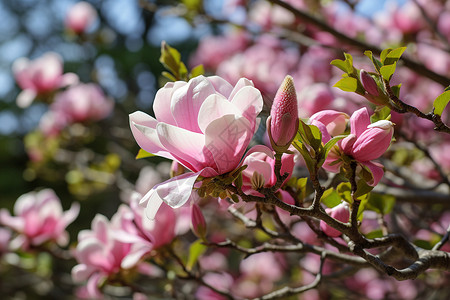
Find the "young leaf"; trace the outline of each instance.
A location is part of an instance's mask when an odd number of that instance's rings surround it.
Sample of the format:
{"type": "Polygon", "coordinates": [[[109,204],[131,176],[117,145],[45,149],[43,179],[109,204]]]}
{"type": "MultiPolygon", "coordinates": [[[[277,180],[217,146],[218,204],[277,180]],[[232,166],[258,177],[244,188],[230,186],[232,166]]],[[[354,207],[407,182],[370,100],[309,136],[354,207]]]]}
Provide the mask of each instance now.
{"type": "Polygon", "coordinates": [[[373,186],[369,186],[364,179],[360,179],[357,183],[357,188],[354,194],[354,197],[361,200],[363,196],[367,195],[374,187],[373,186]]]}
{"type": "Polygon", "coordinates": [[[401,82],[400,84],[393,86],[391,86],[391,89],[395,96],[399,97],[400,93],[400,89],[402,85],[401,82]]]}
{"type": "Polygon", "coordinates": [[[175,75],[179,74],[179,68],[181,60],[181,55],[176,49],[171,47],[164,41],[161,44],[161,51],[160,62],[169,70],[175,75]]]}
{"type": "Polygon", "coordinates": [[[390,108],[386,106],[380,107],[378,106],[374,113],[375,114],[372,114],[370,118],[371,122],[371,123],[375,123],[376,121],[383,120],[389,120],[390,118],[391,109],[390,108]]]}
{"type": "Polygon", "coordinates": [[[357,79],[352,77],[347,77],[343,78],[336,83],[335,83],[333,87],[335,87],[339,88],[344,91],[351,92],[356,92],[356,91],[358,87],[357,79]]]}
{"type": "Polygon", "coordinates": [[[207,250],[207,245],[206,247],[203,243],[200,239],[191,244],[191,245],[189,249],[189,255],[186,266],[187,269],[190,270],[194,267],[197,262],[199,257],[207,250]]]}
{"type": "Polygon", "coordinates": [[[166,71],[163,71],[162,74],[163,76],[172,81],[177,81],[177,79],[170,73],[166,71]]]}
{"type": "Polygon", "coordinates": [[[325,191],[324,192],[321,199],[321,202],[325,205],[330,208],[334,207],[340,204],[341,202],[341,198],[337,192],[332,188],[330,188],[325,191]]]}
{"type": "Polygon", "coordinates": [[[377,229],[377,230],[372,231],[366,234],[365,235],[365,236],[367,239],[380,238],[383,236],[382,230],[381,229],[377,229]]]}
{"type": "Polygon", "coordinates": [[[150,157],[155,156],[155,155],[146,151],[142,149],[141,148],[136,156],[136,159],[138,159],[150,157]]]}
{"type": "Polygon", "coordinates": [[[399,48],[393,49],[392,51],[388,52],[384,60],[382,58],[382,61],[385,66],[395,64],[400,58],[404,52],[407,48],[408,47],[401,47],[399,48]]]}
{"type": "Polygon", "coordinates": [[[445,108],[448,104],[450,100],[450,89],[449,91],[445,91],[435,99],[433,104],[434,110],[434,114],[438,115],[442,115],[443,112],[445,108]]]}
{"type": "Polygon", "coordinates": [[[192,78],[196,77],[200,75],[203,75],[205,73],[204,68],[202,64],[198,65],[191,70],[190,75],[189,77],[192,78]]]}
{"type": "Polygon", "coordinates": [[[351,184],[348,182],[342,182],[337,186],[336,190],[340,197],[342,199],[351,204],[353,201],[351,195],[351,184]]]}
{"type": "Polygon", "coordinates": [[[311,146],[317,153],[320,149],[320,147],[322,143],[322,134],[320,130],[317,126],[313,125],[308,125],[312,134],[311,146]]]}
{"type": "Polygon", "coordinates": [[[385,49],[381,52],[380,57],[381,62],[384,64],[385,59],[389,52],[393,51],[392,50],[391,48],[386,48],[388,49],[385,49]]]}
{"type": "Polygon", "coordinates": [[[354,68],[353,67],[353,59],[351,55],[347,53],[344,53],[345,59],[346,57],[345,61],[347,65],[347,69],[349,74],[353,73],[354,68]]]}
{"type": "Polygon", "coordinates": [[[364,52],[365,55],[370,58],[373,64],[379,73],[381,67],[384,65],[377,59],[373,56],[372,51],[367,50],[367,51],[364,52]]]}
{"type": "Polygon", "coordinates": [[[346,73],[348,73],[348,69],[347,64],[345,61],[338,59],[332,60],[330,64],[337,67],[346,73]]]}
{"type": "Polygon", "coordinates": [[[380,68],[380,73],[385,80],[390,81],[391,78],[395,71],[396,67],[396,62],[392,63],[394,64],[386,65],[380,68]]]}

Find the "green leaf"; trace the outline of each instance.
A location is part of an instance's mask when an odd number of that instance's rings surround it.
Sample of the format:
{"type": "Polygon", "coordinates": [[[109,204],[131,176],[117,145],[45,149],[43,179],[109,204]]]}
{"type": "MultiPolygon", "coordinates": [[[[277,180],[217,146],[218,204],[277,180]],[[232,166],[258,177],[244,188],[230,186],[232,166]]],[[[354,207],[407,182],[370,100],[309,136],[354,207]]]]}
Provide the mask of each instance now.
{"type": "Polygon", "coordinates": [[[162,74],[163,76],[172,81],[177,81],[177,79],[170,73],[166,71],[163,71],[162,74]]]}
{"type": "Polygon", "coordinates": [[[319,153],[322,142],[322,134],[320,130],[317,126],[313,125],[308,125],[311,131],[312,135],[311,145],[313,149],[317,152],[319,153]]]}
{"type": "Polygon", "coordinates": [[[178,72],[180,79],[187,80],[188,78],[187,79],[188,72],[187,68],[183,62],[180,62],[178,72]]]}
{"type": "Polygon", "coordinates": [[[380,68],[380,73],[385,80],[390,81],[391,78],[395,71],[396,67],[396,62],[392,63],[394,64],[386,65],[380,68]]]}
{"type": "Polygon", "coordinates": [[[402,85],[401,82],[400,84],[393,86],[391,86],[391,89],[395,96],[399,97],[400,93],[400,89],[402,85]]]}
{"type": "Polygon", "coordinates": [[[351,55],[347,53],[344,53],[345,59],[345,61],[347,65],[347,69],[349,74],[352,73],[353,73],[354,68],[353,67],[353,59],[351,55]]]}
{"type": "Polygon", "coordinates": [[[346,62],[342,60],[338,59],[332,60],[330,64],[336,67],[337,67],[346,73],[348,73],[348,66],[346,62]]]}
{"type": "Polygon", "coordinates": [[[382,62],[385,66],[389,65],[396,64],[404,52],[407,48],[408,47],[402,47],[394,49],[391,51],[389,51],[383,61],[383,59],[382,58],[382,62]]]}
{"type": "Polygon", "coordinates": [[[181,54],[174,48],[170,47],[164,40],[161,44],[161,54],[160,59],[159,59],[162,64],[175,75],[179,75],[179,68],[181,60],[181,54]]]}
{"type": "Polygon", "coordinates": [[[334,188],[330,188],[325,191],[324,192],[321,199],[321,202],[325,205],[330,208],[334,207],[340,204],[341,202],[341,198],[334,188]]]}
{"type": "Polygon", "coordinates": [[[197,262],[199,257],[207,250],[207,246],[204,245],[202,240],[199,239],[192,243],[189,249],[189,255],[186,266],[187,269],[190,270],[194,267],[197,262]]]}
{"type": "Polygon", "coordinates": [[[356,91],[358,87],[357,79],[352,77],[347,77],[343,78],[336,83],[335,83],[333,87],[335,87],[339,88],[344,91],[351,92],[356,92],[356,91]]]}
{"type": "Polygon", "coordinates": [[[368,239],[380,238],[384,235],[383,234],[381,229],[376,229],[378,230],[375,230],[364,235],[368,239]]]}
{"type": "Polygon", "coordinates": [[[358,199],[360,199],[364,196],[370,192],[371,192],[374,187],[373,186],[369,186],[364,179],[360,179],[357,183],[357,188],[354,194],[354,197],[358,199]]]}
{"type": "Polygon", "coordinates": [[[348,135],[341,135],[334,137],[327,142],[323,147],[323,149],[321,153],[322,154],[319,161],[318,162],[318,167],[322,167],[322,166],[326,159],[329,153],[335,144],[340,140],[346,137],[348,135]]]}
{"type": "Polygon", "coordinates": [[[292,144],[300,153],[304,159],[308,169],[310,173],[316,172],[315,171],[315,162],[310,155],[304,144],[299,141],[294,141],[292,144]]]}
{"type": "Polygon", "coordinates": [[[435,99],[433,104],[434,110],[434,114],[438,115],[442,115],[443,112],[445,108],[448,104],[450,100],[450,90],[446,91],[445,91],[435,99]]]}
{"type": "Polygon", "coordinates": [[[381,62],[384,64],[385,59],[388,54],[388,53],[392,51],[392,48],[388,48],[386,49],[385,49],[381,52],[380,57],[381,62]]]}
{"type": "Polygon", "coordinates": [[[385,195],[377,193],[371,193],[369,197],[366,209],[374,211],[383,215],[389,214],[392,210],[395,204],[395,197],[391,195],[385,195]]]}
{"type": "Polygon", "coordinates": [[[353,201],[351,195],[351,184],[348,182],[342,182],[337,186],[336,190],[340,197],[342,199],[347,202],[351,204],[353,201]]]}
{"type": "Polygon", "coordinates": [[[372,51],[367,50],[367,51],[364,52],[365,55],[370,58],[373,64],[379,73],[381,67],[384,65],[377,59],[373,56],[372,51]]]}
{"type": "Polygon", "coordinates": [[[374,113],[375,114],[372,114],[370,118],[371,122],[371,123],[375,123],[376,121],[383,120],[390,120],[391,113],[391,109],[387,106],[383,106],[383,107],[378,106],[374,113]]]}
{"type": "Polygon", "coordinates": [[[204,68],[202,64],[201,64],[197,66],[192,69],[190,74],[190,78],[192,78],[196,77],[200,75],[203,75],[205,73],[204,68]]]}
{"type": "Polygon", "coordinates": [[[140,159],[150,157],[155,156],[155,155],[146,151],[142,149],[141,148],[136,156],[136,159],[140,159]]]}

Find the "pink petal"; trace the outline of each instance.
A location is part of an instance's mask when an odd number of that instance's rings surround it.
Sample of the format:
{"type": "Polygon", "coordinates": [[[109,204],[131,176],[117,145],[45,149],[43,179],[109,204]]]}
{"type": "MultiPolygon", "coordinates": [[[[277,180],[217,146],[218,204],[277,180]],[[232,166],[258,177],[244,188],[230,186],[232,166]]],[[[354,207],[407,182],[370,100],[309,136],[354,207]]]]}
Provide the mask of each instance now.
{"type": "Polygon", "coordinates": [[[249,121],[243,117],[237,118],[233,115],[226,115],[211,122],[206,129],[205,134],[205,145],[211,153],[217,167],[218,174],[223,174],[234,169],[239,163],[253,135],[253,130],[249,121]]]}
{"type": "Polygon", "coordinates": [[[222,95],[226,97],[224,98],[228,98],[233,90],[233,86],[227,81],[221,77],[219,76],[211,76],[207,77],[207,79],[214,87],[217,92],[222,95]]]}
{"type": "Polygon", "coordinates": [[[24,90],[20,92],[16,99],[16,104],[21,108],[25,108],[31,105],[31,104],[36,97],[37,95],[36,91],[31,89],[24,89],[24,90]]]}
{"type": "Polygon", "coordinates": [[[263,106],[263,100],[260,91],[252,86],[245,86],[237,91],[235,95],[231,98],[231,102],[241,111],[243,116],[247,118],[253,129],[254,124],[256,118],[262,110],[263,106]]]}
{"type": "Polygon", "coordinates": [[[214,163],[205,157],[204,151],[205,139],[204,135],[171,125],[163,123],[159,123],[156,128],[159,139],[161,143],[171,154],[177,160],[192,171],[196,172],[207,166],[213,166],[214,163]]]}
{"type": "Polygon", "coordinates": [[[237,92],[241,90],[243,88],[247,86],[249,86],[254,87],[253,82],[250,80],[246,78],[240,78],[234,87],[231,93],[228,98],[229,99],[233,99],[237,92]]]}
{"type": "Polygon", "coordinates": [[[376,162],[366,161],[361,163],[368,168],[372,174],[373,178],[374,179],[366,184],[369,184],[371,186],[376,186],[382,178],[384,174],[384,166],[376,162]]]}
{"type": "Polygon", "coordinates": [[[147,202],[147,206],[145,210],[146,216],[150,219],[154,219],[157,212],[163,201],[164,202],[173,208],[179,208],[189,200],[195,182],[200,175],[204,176],[207,174],[209,175],[215,171],[208,167],[206,170],[202,170],[196,173],[186,173],[172,178],[156,186],[144,196],[140,203],[142,204],[147,202]]]}
{"type": "Polygon", "coordinates": [[[199,126],[202,132],[205,132],[207,126],[213,121],[223,116],[228,114],[238,116],[238,117],[242,116],[241,111],[234,105],[230,102],[223,96],[219,94],[214,94],[207,97],[207,98],[203,103],[199,111],[198,120],[199,126]]]}
{"type": "Polygon", "coordinates": [[[139,146],[146,151],[150,153],[170,159],[173,159],[173,157],[164,147],[159,140],[156,130],[156,128],[158,121],[152,117],[140,111],[138,111],[129,115],[130,123],[130,127],[132,131],[134,137],[139,146]]]}
{"type": "Polygon", "coordinates": [[[356,135],[358,137],[366,130],[368,125],[370,125],[370,118],[368,110],[364,107],[354,112],[350,118],[351,133],[356,135]]]}
{"type": "Polygon", "coordinates": [[[155,116],[158,121],[173,125],[177,124],[173,117],[171,109],[171,105],[173,93],[178,89],[188,84],[182,81],[178,81],[176,82],[170,82],[168,83],[156,93],[153,105],[153,109],[155,113],[155,116]]]}
{"type": "Polygon", "coordinates": [[[208,96],[215,93],[214,86],[203,76],[199,76],[190,80],[187,85],[181,87],[174,92],[172,98],[171,107],[172,115],[177,116],[176,121],[177,126],[195,132],[200,132],[200,129],[198,125],[198,113],[202,104],[208,96]]]}
{"type": "Polygon", "coordinates": [[[132,268],[137,265],[142,257],[143,257],[153,249],[152,245],[150,243],[148,244],[134,244],[131,249],[131,250],[123,259],[121,263],[121,267],[125,269],[129,269],[132,268]]]}
{"type": "Polygon", "coordinates": [[[79,264],[74,266],[71,272],[72,277],[75,282],[79,282],[86,281],[92,274],[95,270],[94,268],[85,264],[79,264]]]}

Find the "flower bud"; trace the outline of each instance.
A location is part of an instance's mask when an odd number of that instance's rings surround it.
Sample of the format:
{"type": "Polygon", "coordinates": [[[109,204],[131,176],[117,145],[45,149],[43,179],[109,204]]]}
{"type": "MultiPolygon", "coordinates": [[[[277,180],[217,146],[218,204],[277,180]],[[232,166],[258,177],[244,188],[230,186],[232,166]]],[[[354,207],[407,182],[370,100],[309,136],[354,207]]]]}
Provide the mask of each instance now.
{"type": "MultiPolygon", "coordinates": [[[[346,202],[342,202],[342,203],[332,208],[327,208],[326,211],[330,216],[339,221],[345,223],[349,221],[350,214],[348,205],[346,202]]],[[[323,232],[327,235],[331,237],[337,237],[341,235],[341,232],[327,224],[326,222],[322,221],[320,221],[320,227],[323,232]]]]}
{"type": "Polygon", "coordinates": [[[363,86],[366,91],[364,95],[365,98],[369,101],[376,105],[385,105],[390,102],[389,101],[389,97],[384,93],[379,91],[378,86],[375,80],[369,73],[362,69],[360,71],[360,80],[363,86]]]}
{"type": "Polygon", "coordinates": [[[271,114],[267,121],[267,128],[273,149],[277,152],[285,152],[290,145],[297,132],[299,123],[297,98],[293,80],[293,77],[287,75],[277,92],[271,109],[271,114]]]}
{"type": "Polygon", "coordinates": [[[194,234],[198,237],[202,239],[205,239],[207,229],[205,220],[200,208],[197,204],[193,203],[191,206],[191,227],[194,234]]]}
{"type": "Polygon", "coordinates": [[[367,72],[365,70],[361,69],[360,72],[360,80],[364,88],[370,95],[375,96],[379,96],[378,87],[375,81],[371,75],[367,72]]]}
{"type": "Polygon", "coordinates": [[[352,149],[350,155],[355,159],[360,162],[369,161],[379,158],[388,148],[391,142],[394,130],[393,128],[394,124],[387,120],[381,120],[369,125],[368,125],[366,130],[360,135],[352,145],[352,149]]]}
{"type": "Polygon", "coordinates": [[[76,34],[80,34],[87,31],[94,23],[98,17],[96,9],[89,3],[84,1],[81,1],[76,4],[70,8],[68,12],[65,20],[65,24],[67,28],[71,30],[76,34]]]}

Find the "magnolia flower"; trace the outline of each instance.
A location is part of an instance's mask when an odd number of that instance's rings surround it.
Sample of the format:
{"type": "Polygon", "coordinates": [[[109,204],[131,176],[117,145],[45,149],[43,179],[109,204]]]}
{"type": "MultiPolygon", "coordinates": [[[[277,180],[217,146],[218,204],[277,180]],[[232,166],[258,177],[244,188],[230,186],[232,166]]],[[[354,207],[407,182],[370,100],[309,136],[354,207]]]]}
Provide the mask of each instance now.
{"type": "MultiPolygon", "coordinates": [[[[351,130],[350,135],[338,142],[339,149],[342,153],[368,168],[372,174],[372,180],[367,184],[374,186],[380,181],[384,173],[383,166],[371,161],[380,157],[388,148],[391,142],[394,130],[392,122],[385,120],[381,120],[371,124],[369,114],[367,108],[362,108],[353,113],[350,119],[350,126],[351,130]]],[[[333,172],[338,172],[342,164],[342,160],[340,160],[340,154],[334,149],[331,150],[323,166],[327,170],[333,172]]]]}
{"type": "Polygon", "coordinates": [[[111,113],[114,104],[112,100],[106,97],[101,89],[98,85],[92,83],[86,84],[81,83],[72,86],[65,91],[57,95],[53,104],[50,110],[54,113],[58,113],[64,115],[66,119],[72,122],[81,122],[91,120],[95,121],[100,120],[106,117],[111,113]]]}
{"type": "MultiPolygon", "coordinates": [[[[72,269],[72,278],[77,282],[87,281],[87,286],[80,292],[90,298],[100,298],[102,294],[99,287],[102,282],[111,278],[116,279],[124,269],[135,271],[148,276],[160,276],[160,270],[152,265],[138,260],[142,257],[137,250],[147,245],[139,240],[131,242],[121,240],[120,237],[125,232],[129,234],[138,231],[133,220],[135,216],[127,205],[121,205],[115,214],[109,222],[103,215],[97,214],[92,221],[92,230],[82,230],[78,236],[78,245],[74,251],[74,255],[79,264],[72,269]]],[[[161,235],[166,228],[162,227],[159,229],[161,235]]],[[[139,223],[137,217],[135,223],[139,223]]]]}
{"type": "Polygon", "coordinates": [[[285,152],[292,142],[297,132],[299,124],[297,98],[293,80],[293,77],[287,75],[277,92],[272,106],[270,115],[267,121],[267,129],[273,149],[277,152],[285,152]]]}
{"type": "Polygon", "coordinates": [[[94,23],[98,19],[97,12],[93,6],[89,2],[81,1],[70,7],[65,19],[65,26],[77,34],[80,34],[88,30],[94,23]]]}
{"type": "Polygon", "coordinates": [[[73,73],[67,73],[63,75],[63,67],[62,58],[57,53],[50,52],[32,61],[24,57],[18,59],[13,63],[12,68],[17,83],[23,90],[17,97],[16,102],[18,106],[24,108],[30,105],[36,96],[50,92],[67,85],[78,83],[78,76],[73,73]]]}
{"type": "Polygon", "coordinates": [[[19,236],[14,240],[13,244],[18,248],[27,249],[31,246],[39,246],[46,242],[55,242],[62,246],[68,243],[68,234],[64,229],[75,220],[79,212],[79,203],[73,203],[69,211],[63,212],[60,201],[52,189],[46,189],[36,193],[32,192],[23,195],[18,198],[14,206],[14,212],[15,216],[11,216],[9,212],[5,209],[0,210],[0,223],[10,228],[19,233],[19,236]]]}
{"type": "Polygon", "coordinates": [[[204,177],[212,177],[232,171],[237,167],[257,127],[257,116],[262,109],[263,103],[261,94],[253,85],[251,81],[244,78],[240,79],[234,87],[222,78],[215,76],[210,77],[198,76],[187,82],[170,82],[157,92],[153,107],[156,119],[142,112],[138,111],[130,115],[130,125],[133,135],[140,147],[146,151],[178,162],[188,169],[192,171],[175,177],[155,187],[142,199],[141,203],[148,202],[146,213],[149,218],[153,218],[156,212],[163,201],[175,209],[187,202],[191,194],[194,183],[200,175],[204,177]]]}
{"type": "MultiPolygon", "coordinates": [[[[255,188],[253,183],[255,174],[260,174],[263,181],[262,187],[269,187],[274,185],[277,181],[275,172],[274,171],[275,159],[272,150],[264,146],[260,146],[251,149],[254,152],[250,152],[246,155],[242,164],[248,167],[242,172],[243,182],[243,191],[258,195],[260,194],[251,190],[255,188]]],[[[294,154],[284,154],[282,157],[282,164],[280,172],[281,174],[288,173],[289,177],[283,182],[287,182],[291,176],[295,164],[294,161],[294,154]]]]}
{"type": "MultiPolygon", "coordinates": [[[[332,208],[326,208],[326,212],[332,217],[337,220],[346,224],[349,220],[350,215],[349,211],[349,207],[347,203],[343,202],[338,205],[332,208]]],[[[341,232],[327,224],[327,223],[321,220],[320,223],[320,227],[322,231],[326,234],[331,237],[337,237],[341,235],[341,232]]]]}

